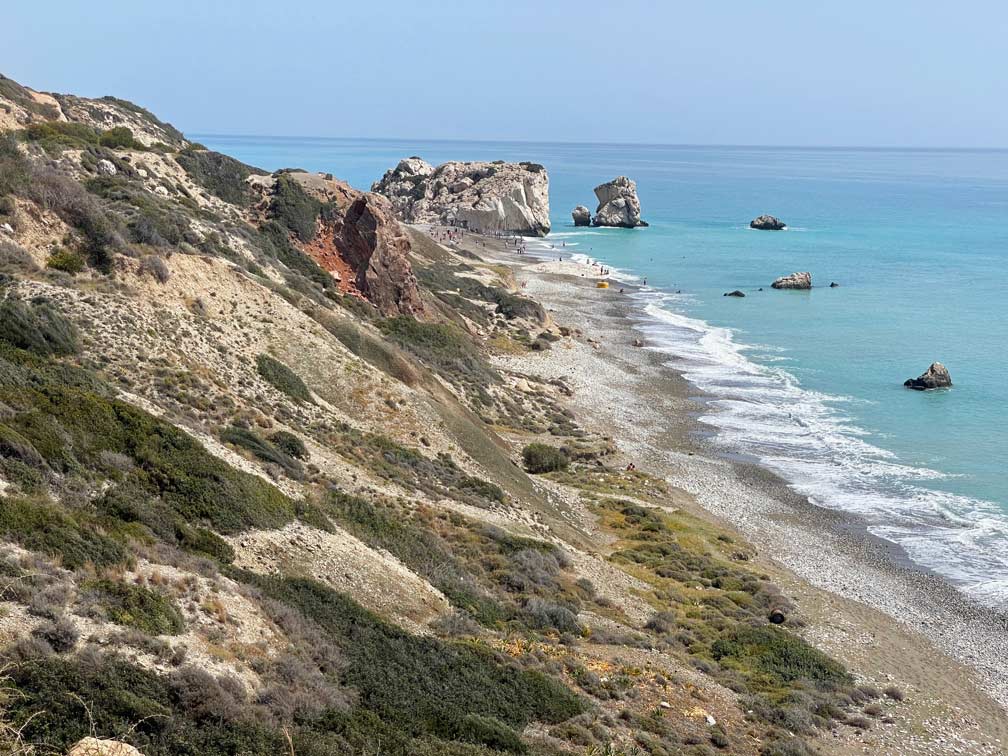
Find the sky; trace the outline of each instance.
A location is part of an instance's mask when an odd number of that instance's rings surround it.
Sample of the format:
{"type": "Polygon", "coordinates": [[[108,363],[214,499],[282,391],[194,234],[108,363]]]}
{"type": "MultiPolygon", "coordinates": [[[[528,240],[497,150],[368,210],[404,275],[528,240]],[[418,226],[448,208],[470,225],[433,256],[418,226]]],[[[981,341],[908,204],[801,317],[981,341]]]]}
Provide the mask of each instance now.
{"type": "Polygon", "coordinates": [[[187,133],[346,137],[751,145],[946,147],[1008,147],[1008,2],[879,0],[715,0],[683,2],[509,0],[444,1],[236,0],[103,0],[4,0],[0,72],[34,89],[97,96],[112,94],[140,103],[187,133]]]}

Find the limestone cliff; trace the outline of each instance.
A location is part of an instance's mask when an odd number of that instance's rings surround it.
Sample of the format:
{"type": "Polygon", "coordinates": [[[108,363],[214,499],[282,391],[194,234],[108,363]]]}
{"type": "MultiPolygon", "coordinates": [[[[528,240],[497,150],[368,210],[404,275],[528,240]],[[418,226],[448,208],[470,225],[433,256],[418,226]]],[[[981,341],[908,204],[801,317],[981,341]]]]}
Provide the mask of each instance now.
{"type": "Polygon", "coordinates": [[[501,232],[542,237],[550,231],[549,202],[549,180],[546,168],[536,163],[474,162],[449,162],[435,168],[418,157],[411,157],[403,160],[372,185],[372,190],[388,197],[400,218],[410,223],[442,223],[459,226],[483,233],[501,232]]]}

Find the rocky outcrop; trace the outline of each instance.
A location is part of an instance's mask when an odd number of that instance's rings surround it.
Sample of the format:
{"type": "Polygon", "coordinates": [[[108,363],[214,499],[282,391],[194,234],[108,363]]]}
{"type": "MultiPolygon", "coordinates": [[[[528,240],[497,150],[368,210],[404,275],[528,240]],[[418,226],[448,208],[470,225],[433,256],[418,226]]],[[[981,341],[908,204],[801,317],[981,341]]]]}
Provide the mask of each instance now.
{"type": "Polygon", "coordinates": [[[750,222],[750,228],[758,230],[783,230],[787,228],[786,224],[782,221],[775,217],[770,215],[765,214],[758,217],[750,222]]]}
{"type": "Polygon", "coordinates": [[[806,290],[811,289],[812,285],[811,280],[811,274],[808,272],[796,272],[789,275],[777,278],[771,285],[773,289],[787,289],[806,290]]]}
{"type": "Polygon", "coordinates": [[[641,208],[635,182],[624,175],[619,177],[598,186],[593,190],[599,202],[595,216],[592,222],[593,226],[605,226],[631,228],[649,225],[641,219],[641,208]]]}
{"type": "Polygon", "coordinates": [[[403,159],[372,186],[372,190],[387,197],[399,218],[410,223],[441,223],[463,227],[481,233],[507,233],[542,237],[550,231],[549,204],[549,178],[544,167],[536,163],[474,162],[449,162],[435,168],[418,157],[403,159]]]}
{"type": "Polygon", "coordinates": [[[572,212],[572,218],[575,226],[589,226],[591,222],[591,215],[589,209],[582,205],[577,205],[572,212]]]}
{"type": "MultiPolygon", "coordinates": [[[[425,309],[410,261],[411,243],[406,231],[398,221],[389,201],[381,195],[362,192],[327,173],[287,172],[282,174],[297,184],[305,194],[328,209],[316,219],[316,234],[307,241],[292,235],[292,242],[337,280],[341,292],[364,297],[386,316],[409,315],[419,318],[425,309]]],[[[268,213],[279,174],[249,176],[246,183],[260,198],[256,206],[257,212],[268,213]]]]}
{"type": "Polygon", "coordinates": [[[354,269],[356,288],[385,315],[406,315],[419,316],[424,308],[417,281],[409,261],[410,242],[408,237],[395,219],[391,206],[386,198],[372,193],[361,193],[346,210],[341,220],[337,222],[335,242],[343,258],[354,269]]]}
{"type": "Polygon", "coordinates": [[[930,366],[920,377],[908,379],[904,383],[905,387],[917,390],[926,390],[951,387],[952,383],[950,375],[945,366],[939,362],[934,362],[930,366]]]}
{"type": "Polygon", "coordinates": [[[743,298],[746,296],[741,290],[735,290],[730,292],[725,293],[723,296],[728,297],[736,297],[743,298]]]}

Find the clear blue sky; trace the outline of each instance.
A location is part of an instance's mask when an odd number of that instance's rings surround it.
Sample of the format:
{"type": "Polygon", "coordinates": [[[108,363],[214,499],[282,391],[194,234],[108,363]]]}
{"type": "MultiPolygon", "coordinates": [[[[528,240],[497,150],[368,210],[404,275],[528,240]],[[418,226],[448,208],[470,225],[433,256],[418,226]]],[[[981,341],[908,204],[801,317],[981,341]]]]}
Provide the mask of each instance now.
{"type": "Polygon", "coordinates": [[[37,89],[93,95],[113,94],[140,102],[188,133],[198,133],[724,144],[1008,147],[1008,2],[981,2],[697,0],[691,2],[478,0],[458,1],[221,0],[158,2],[151,0],[5,0],[0,72],[37,89]]]}

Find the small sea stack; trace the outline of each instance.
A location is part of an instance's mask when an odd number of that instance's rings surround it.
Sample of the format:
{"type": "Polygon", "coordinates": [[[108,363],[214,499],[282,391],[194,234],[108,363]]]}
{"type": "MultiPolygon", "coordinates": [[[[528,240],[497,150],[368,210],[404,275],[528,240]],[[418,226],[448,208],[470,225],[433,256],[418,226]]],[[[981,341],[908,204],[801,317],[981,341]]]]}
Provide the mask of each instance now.
{"type": "Polygon", "coordinates": [[[811,274],[808,272],[797,272],[777,278],[770,286],[775,289],[808,290],[812,288],[811,274]]]}
{"type": "Polygon", "coordinates": [[[749,225],[751,229],[762,230],[768,230],[777,231],[786,229],[788,225],[774,216],[765,214],[752,220],[749,225]]]}
{"type": "Polygon", "coordinates": [[[949,372],[943,364],[939,362],[934,362],[930,366],[922,375],[916,378],[907,379],[904,383],[905,387],[916,390],[929,390],[943,388],[948,388],[953,386],[949,372]]]}
{"type": "Polygon", "coordinates": [[[625,176],[619,176],[611,181],[601,184],[593,190],[599,202],[591,225],[628,228],[647,227],[647,223],[641,219],[641,208],[635,181],[625,176]]]}
{"type": "Polygon", "coordinates": [[[585,205],[577,205],[572,212],[572,216],[573,222],[576,227],[589,226],[591,223],[591,215],[589,210],[585,205]]]}

